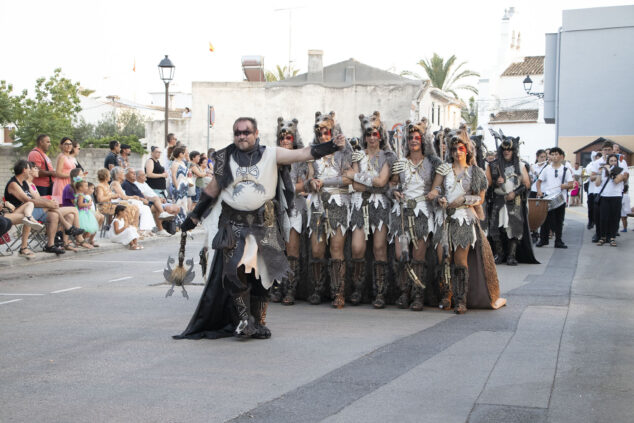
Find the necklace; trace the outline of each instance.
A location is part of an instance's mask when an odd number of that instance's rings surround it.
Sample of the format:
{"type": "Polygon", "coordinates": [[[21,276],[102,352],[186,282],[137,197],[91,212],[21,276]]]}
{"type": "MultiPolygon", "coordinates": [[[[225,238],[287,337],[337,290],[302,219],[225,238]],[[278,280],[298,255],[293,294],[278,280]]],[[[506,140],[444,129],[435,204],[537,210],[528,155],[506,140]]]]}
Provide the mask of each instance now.
{"type": "Polygon", "coordinates": [[[373,156],[372,156],[368,153],[366,153],[367,161],[367,171],[370,172],[376,172],[378,171],[379,163],[379,154],[378,152],[373,156]]]}
{"type": "Polygon", "coordinates": [[[240,168],[239,173],[241,173],[241,178],[240,182],[247,181],[249,178],[249,171],[251,168],[252,161],[254,154],[251,154],[249,161],[249,165],[245,168],[241,166],[238,167],[240,168]],[[244,168],[244,171],[241,171],[242,168],[244,168]]]}

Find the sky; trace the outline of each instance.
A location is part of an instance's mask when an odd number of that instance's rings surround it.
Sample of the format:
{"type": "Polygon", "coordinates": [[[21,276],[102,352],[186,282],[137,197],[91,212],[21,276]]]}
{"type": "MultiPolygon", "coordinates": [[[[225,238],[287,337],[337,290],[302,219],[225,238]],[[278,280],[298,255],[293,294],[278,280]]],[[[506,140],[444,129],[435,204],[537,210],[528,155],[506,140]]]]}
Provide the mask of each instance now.
{"type": "Polygon", "coordinates": [[[175,78],[169,91],[191,92],[191,81],[239,81],[243,79],[240,58],[245,55],[263,55],[266,69],[289,63],[289,15],[292,15],[290,57],[295,68],[306,71],[308,49],[323,49],[325,66],[352,58],[372,66],[397,72],[404,70],[423,71],[416,63],[437,53],[445,58],[455,54],[459,61],[466,61],[469,69],[485,73],[497,56],[500,23],[506,7],[514,6],[522,23],[522,50],[525,55],[544,55],[544,33],[556,32],[561,24],[562,10],[628,4],[622,1],[599,0],[413,1],[397,0],[360,2],[340,0],[324,0],[312,2],[306,0],[176,1],[152,0],[86,0],[80,1],[0,0],[0,79],[12,83],[17,90],[32,89],[37,78],[50,76],[55,68],[61,67],[64,75],[101,96],[114,95],[143,103],[150,103],[149,92],[164,92],[164,87],[156,67],[166,53],[176,66],[175,78]],[[216,51],[209,51],[210,41],[216,51]]]}

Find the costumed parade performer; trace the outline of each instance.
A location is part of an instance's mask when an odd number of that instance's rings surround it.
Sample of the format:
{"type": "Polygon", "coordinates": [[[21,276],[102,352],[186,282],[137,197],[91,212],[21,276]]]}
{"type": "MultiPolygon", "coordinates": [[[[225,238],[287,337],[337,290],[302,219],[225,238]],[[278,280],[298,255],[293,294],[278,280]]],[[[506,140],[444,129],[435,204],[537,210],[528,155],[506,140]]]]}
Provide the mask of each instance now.
{"type": "MultiPolygon", "coordinates": [[[[306,215],[307,211],[306,198],[308,174],[308,162],[296,162],[291,165],[290,175],[294,188],[295,194],[292,208],[290,214],[290,229],[286,246],[286,251],[291,273],[281,284],[275,283],[271,289],[271,302],[281,302],[285,305],[294,305],[300,269],[299,268],[301,234],[306,226],[306,215]]],[[[285,120],[280,116],[277,121],[277,146],[291,150],[303,149],[304,145],[297,129],[298,119],[285,120]]]]}
{"type": "Polygon", "coordinates": [[[475,165],[475,161],[473,147],[465,131],[459,131],[446,134],[451,163],[445,163],[438,167],[437,174],[444,176],[443,184],[445,196],[439,199],[440,205],[447,210],[445,233],[451,254],[452,269],[451,286],[455,313],[464,314],[468,308],[488,308],[496,309],[506,304],[506,300],[499,297],[499,283],[493,256],[487,239],[480,226],[482,214],[481,207],[488,184],[484,171],[475,165]]]}
{"type": "Polygon", "coordinates": [[[365,279],[366,263],[365,256],[368,238],[372,234],[374,260],[373,265],[373,272],[376,296],[372,303],[374,307],[380,309],[385,307],[388,286],[387,275],[387,239],[389,220],[389,212],[391,203],[386,194],[390,177],[390,169],[395,159],[394,154],[390,150],[387,140],[387,134],[380,119],[380,114],[377,110],[371,116],[359,115],[362,133],[361,150],[353,152],[352,159],[354,172],[353,183],[354,191],[351,196],[352,257],[353,269],[352,279],[354,287],[350,300],[353,305],[361,304],[365,279]]]}
{"type": "Polygon", "coordinates": [[[349,226],[350,218],[349,214],[350,198],[348,187],[352,182],[353,172],[350,161],[352,149],[346,141],[334,119],[335,113],[331,111],[327,116],[316,111],[314,128],[315,136],[312,146],[316,148],[324,143],[329,143],[334,137],[347,145],[344,149],[316,159],[309,168],[310,204],[308,219],[312,253],[311,268],[313,275],[314,289],[308,300],[312,305],[320,304],[325,283],[325,274],[324,274],[326,246],[330,247],[330,286],[333,299],[332,306],[341,309],[345,304],[345,287],[346,265],[344,258],[345,237],[349,226]]]}
{"type": "Polygon", "coordinates": [[[519,160],[519,137],[508,137],[504,136],[498,147],[496,160],[490,163],[486,170],[486,174],[489,185],[493,188],[489,219],[488,218],[489,234],[494,244],[495,252],[495,263],[500,264],[506,261],[507,265],[516,266],[518,262],[527,263],[537,263],[534,257],[528,224],[526,200],[530,182],[526,166],[519,160]]]}
{"type": "Polygon", "coordinates": [[[390,234],[395,243],[397,266],[396,273],[400,295],[395,304],[400,308],[409,308],[414,311],[423,310],[424,294],[424,284],[429,279],[427,273],[426,251],[436,226],[433,200],[437,197],[442,188],[433,182],[442,183],[442,177],[434,181],[437,168],[441,163],[433,148],[431,134],[428,134],[426,119],[417,123],[405,122],[405,141],[396,140],[399,159],[391,168],[398,186],[390,191],[395,201],[392,208],[390,234]]]}
{"type": "Polygon", "coordinates": [[[234,334],[240,337],[269,338],[272,334],[265,324],[269,290],[274,281],[281,281],[289,275],[290,269],[284,253],[284,230],[290,226],[288,212],[293,203],[294,195],[288,166],[279,166],[319,158],[333,153],[343,147],[345,139],[339,138],[334,141],[295,150],[260,145],[256,120],[249,117],[240,117],[233,124],[234,143],[215,153],[214,178],[205,188],[198,203],[182,224],[181,231],[192,230],[204,217],[204,224],[209,233],[212,254],[208,281],[203,291],[197,308],[185,332],[173,338],[180,339],[220,338],[234,334]]]}

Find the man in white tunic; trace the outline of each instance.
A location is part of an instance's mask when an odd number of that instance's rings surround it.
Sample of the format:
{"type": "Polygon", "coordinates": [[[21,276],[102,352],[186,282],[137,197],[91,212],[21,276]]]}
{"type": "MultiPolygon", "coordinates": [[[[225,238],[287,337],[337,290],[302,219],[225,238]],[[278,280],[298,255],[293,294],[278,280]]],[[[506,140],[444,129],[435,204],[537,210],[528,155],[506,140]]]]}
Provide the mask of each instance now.
{"type": "Polygon", "coordinates": [[[288,226],[288,210],[292,207],[293,189],[287,166],[278,166],[320,158],[336,151],[346,143],[343,138],[316,146],[293,150],[277,147],[260,146],[256,119],[246,117],[237,119],[234,125],[234,143],[214,154],[215,162],[214,177],[205,189],[198,204],[180,228],[186,231],[194,228],[198,222],[208,215],[209,238],[214,251],[209,278],[196,311],[188,327],[177,339],[217,338],[234,334],[239,337],[270,338],[271,332],[265,325],[269,289],[274,281],[281,281],[289,272],[289,265],[284,253],[285,247],[282,226],[288,226]]]}

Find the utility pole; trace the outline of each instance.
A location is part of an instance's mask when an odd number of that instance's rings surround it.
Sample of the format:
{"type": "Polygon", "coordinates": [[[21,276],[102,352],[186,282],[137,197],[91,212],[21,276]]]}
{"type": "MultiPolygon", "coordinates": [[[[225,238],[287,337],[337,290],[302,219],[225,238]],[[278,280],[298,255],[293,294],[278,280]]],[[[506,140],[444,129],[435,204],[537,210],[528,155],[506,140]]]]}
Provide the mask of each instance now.
{"type": "Polygon", "coordinates": [[[304,6],[297,6],[293,7],[274,9],[275,12],[284,11],[288,11],[289,15],[288,26],[289,35],[288,36],[288,60],[287,77],[291,77],[291,66],[292,62],[291,58],[292,26],[292,10],[304,8],[304,6]]]}

